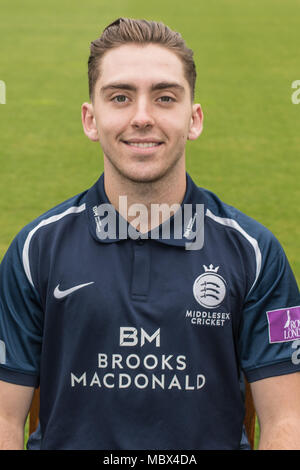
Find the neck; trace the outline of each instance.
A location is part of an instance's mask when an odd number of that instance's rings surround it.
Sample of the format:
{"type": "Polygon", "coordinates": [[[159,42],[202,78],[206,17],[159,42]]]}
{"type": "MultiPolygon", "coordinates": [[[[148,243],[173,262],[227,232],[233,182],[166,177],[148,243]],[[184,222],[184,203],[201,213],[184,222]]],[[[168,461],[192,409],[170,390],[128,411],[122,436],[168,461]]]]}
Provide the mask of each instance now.
{"type": "Polygon", "coordinates": [[[106,194],[110,202],[122,216],[138,230],[142,233],[145,233],[159,225],[172,216],[179,206],[182,202],[186,191],[186,176],[185,163],[184,161],[179,165],[156,181],[139,182],[130,180],[112,169],[110,165],[104,166],[104,186],[106,194]],[[164,209],[156,207],[160,205],[161,207],[164,203],[164,209]]]}

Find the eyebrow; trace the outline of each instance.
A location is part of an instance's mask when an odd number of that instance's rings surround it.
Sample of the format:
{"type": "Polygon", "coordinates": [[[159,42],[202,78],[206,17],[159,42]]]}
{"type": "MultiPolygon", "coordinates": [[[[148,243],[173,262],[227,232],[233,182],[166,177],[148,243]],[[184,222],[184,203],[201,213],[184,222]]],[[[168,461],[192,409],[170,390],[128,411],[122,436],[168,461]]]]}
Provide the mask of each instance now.
{"type": "MultiPolygon", "coordinates": [[[[185,90],[183,86],[175,82],[170,82],[162,81],[164,82],[159,82],[151,85],[151,91],[154,91],[168,89],[175,89],[183,93],[185,90]]],[[[105,92],[109,90],[119,89],[122,90],[137,91],[137,87],[133,85],[127,83],[123,83],[119,82],[121,83],[112,83],[105,86],[100,89],[100,92],[104,93],[105,92]]]]}

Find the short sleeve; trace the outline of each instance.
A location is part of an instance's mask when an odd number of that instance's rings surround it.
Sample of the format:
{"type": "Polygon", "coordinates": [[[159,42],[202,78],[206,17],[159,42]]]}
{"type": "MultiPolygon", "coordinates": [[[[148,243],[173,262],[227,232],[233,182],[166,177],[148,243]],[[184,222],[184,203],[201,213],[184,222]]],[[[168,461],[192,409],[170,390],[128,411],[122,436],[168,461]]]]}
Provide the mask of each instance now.
{"type": "Polygon", "coordinates": [[[239,339],[239,352],[241,366],[249,382],[273,376],[291,373],[300,370],[300,361],[294,359],[296,355],[295,348],[299,348],[300,326],[299,290],[295,278],[283,249],[277,239],[268,232],[266,238],[260,242],[261,258],[261,266],[257,280],[247,296],[244,306],[239,339]],[[289,316],[293,318],[289,325],[295,329],[288,335],[284,328],[288,325],[287,320],[289,316]],[[275,328],[277,332],[277,338],[272,337],[272,332],[275,328]]]}
{"type": "Polygon", "coordinates": [[[29,282],[24,269],[22,258],[22,252],[27,233],[24,228],[13,241],[4,257],[0,266],[0,380],[22,385],[38,387],[39,381],[39,368],[41,349],[43,325],[43,317],[41,304],[38,293],[33,285],[29,282]]]}

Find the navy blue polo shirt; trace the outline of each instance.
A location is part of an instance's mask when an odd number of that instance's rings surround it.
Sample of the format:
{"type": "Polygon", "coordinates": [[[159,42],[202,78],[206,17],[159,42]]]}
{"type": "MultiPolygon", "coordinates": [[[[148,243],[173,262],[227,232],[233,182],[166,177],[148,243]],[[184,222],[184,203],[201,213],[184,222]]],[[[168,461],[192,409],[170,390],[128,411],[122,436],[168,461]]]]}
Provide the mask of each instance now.
{"type": "Polygon", "coordinates": [[[171,217],[170,236],[166,236],[161,227],[154,233],[125,235],[128,224],[111,207],[104,190],[103,174],[93,187],[49,211],[24,228],[13,241],[1,263],[0,274],[0,380],[41,388],[40,420],[42,449],[238,449],[241,439],[244,409],[240,387],[241,369],[250,382],[300,370],[299,290],[283,250],[276,238],[263,226],[220,200],[212,193],[196,186],[188,175],[186,194],[181,207],[193,207],[189,217],[182,217],[180,237],[175,217],[171,217]],[[197,230],[202,233],[198,249],[186,249],[197,237],[197,230]],[[115,217],[116,227],[110,227],[115,217]]]}

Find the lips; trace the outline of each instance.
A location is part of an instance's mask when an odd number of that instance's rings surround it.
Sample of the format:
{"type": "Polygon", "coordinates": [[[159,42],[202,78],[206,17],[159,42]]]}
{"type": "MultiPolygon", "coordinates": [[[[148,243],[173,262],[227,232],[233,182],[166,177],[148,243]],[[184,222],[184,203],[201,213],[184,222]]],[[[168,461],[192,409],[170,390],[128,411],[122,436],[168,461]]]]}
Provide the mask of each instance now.
{"type": "Polygon", "coordinates": [[[137,138],[135,139],[133,138],[129,140],[122,140],[123,143],[134,150],[134,149],[138,149],[140,151],[142,150],[148,152],[158,147],[164,143],[155,138],[149,138],[145,139],[137,138]]]}
{"type": "Polygon", "coordinates": [[[160,143],[162,142],[129,142],[125,141],[123,142],[130,146],[140,148],[149,148],[156,147],[162,144],[160,143]]]}

